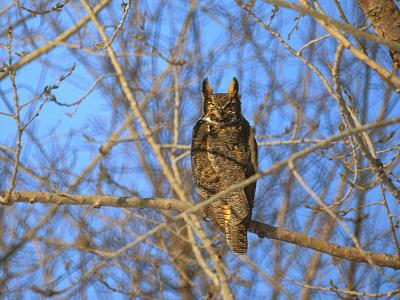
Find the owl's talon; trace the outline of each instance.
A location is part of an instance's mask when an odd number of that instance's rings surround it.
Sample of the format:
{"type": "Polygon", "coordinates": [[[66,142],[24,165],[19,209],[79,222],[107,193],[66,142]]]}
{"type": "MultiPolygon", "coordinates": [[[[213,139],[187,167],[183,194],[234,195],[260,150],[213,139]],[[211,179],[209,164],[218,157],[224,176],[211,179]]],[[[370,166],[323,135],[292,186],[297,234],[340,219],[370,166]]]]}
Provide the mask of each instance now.
{"type": "Polygon", "coordinates": [[[211,218],[210,218],[207,216],[203,216],[203,221],[207,222],[211,222],[211,218]]]}

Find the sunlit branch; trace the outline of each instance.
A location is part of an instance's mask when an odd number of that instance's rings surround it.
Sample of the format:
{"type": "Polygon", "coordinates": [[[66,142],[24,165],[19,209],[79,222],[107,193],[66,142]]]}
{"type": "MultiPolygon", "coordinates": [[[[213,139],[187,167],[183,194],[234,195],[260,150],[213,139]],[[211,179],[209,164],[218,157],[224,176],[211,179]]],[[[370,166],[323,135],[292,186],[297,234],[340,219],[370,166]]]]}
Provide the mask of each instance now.
{"type": "MultiPolygon", "coordinates": [[[[371,263],[375,265],[396,269],[400,269],[400,258],[384,253],[380,253],[369,251],[362,251],[353,247],[345,247],[319,239],[311,237],[300,232],[294,232],[269,225],[258,221],[252,220],[249,231],[259,236],[257,237],[278,240],[308,248],[336,257],[360,263],[371,263]]],[[[15,192],[11,194],[11,202],[41,203],[46,204],[71,205],[87,205],[95,208],[104,207],[127,207],[141,209],[145,208],[184,211],[193,210],[196,206],[189,205],[180,200],[160,198],[118,197],[99,195],[76,195],[57,193],[51,193],[15,192]]],[[[3,191],[0,195],[3,196],[3,191]]]]}
{"type": "MultiPolygon", "coordinates": [[[[86,16],[80,20],[73,26],[62,33],[50,41],[46,44],[38,48],[32,52],[28,54],[14,64],[14,69],[17,70],[23,66],[33,61],[44,54],[45,54],[57,46],[61,42],[67,40],[71,36],[78,32],[90,19],[90,16],[86,16]]],[[[109,4],[110,0],[103,0],[97,5],[93,9],[93,13],[97,13],[108,4],[109,4]]],[[[0,81],[8,75],[0,72],[0,81]]]]}

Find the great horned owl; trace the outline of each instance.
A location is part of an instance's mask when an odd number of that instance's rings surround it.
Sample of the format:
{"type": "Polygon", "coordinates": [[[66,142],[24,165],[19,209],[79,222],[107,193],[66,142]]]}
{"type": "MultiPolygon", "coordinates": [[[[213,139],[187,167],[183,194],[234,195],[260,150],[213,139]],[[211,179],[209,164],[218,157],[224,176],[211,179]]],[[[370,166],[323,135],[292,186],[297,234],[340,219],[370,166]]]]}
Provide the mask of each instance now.
{"type": "MultiPolygon", "coordinates": [[[[202,89],[204,104],[203,116],[197,122],[193,130],[191,153],[193,178],[201,201],[206,200],[215,194],[253,175],[257,167],[257,144],[252,130],[248,122],[242,115],[240,98],[238,94],[239,87],[237,79],[233,78],[227,93],[220,93],[214,94],[206,78],[203,82],[202,89]]],[[[242,189],[237,190],[226,195],[219,200],[205,207],[204,216],[210,219],[216,227],[220,229],[226,236],[226,240],[232,251],[238,254],[243,254],[247,252],[247,232],[251,219],[256,186],[256,181],[242,189]]]]}

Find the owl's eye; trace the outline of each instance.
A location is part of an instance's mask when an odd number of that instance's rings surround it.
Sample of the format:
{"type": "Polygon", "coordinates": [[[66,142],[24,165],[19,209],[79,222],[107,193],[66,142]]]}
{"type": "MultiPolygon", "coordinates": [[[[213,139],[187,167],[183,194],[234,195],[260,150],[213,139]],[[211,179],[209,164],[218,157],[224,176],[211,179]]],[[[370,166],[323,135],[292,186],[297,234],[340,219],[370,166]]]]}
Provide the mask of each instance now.
{"type": "Polygon", "coordinates": [[[215,108],[216,106],[216,104],[214,102],[210,101],[208,101],[208,106],[211,108],[215,108]]]}

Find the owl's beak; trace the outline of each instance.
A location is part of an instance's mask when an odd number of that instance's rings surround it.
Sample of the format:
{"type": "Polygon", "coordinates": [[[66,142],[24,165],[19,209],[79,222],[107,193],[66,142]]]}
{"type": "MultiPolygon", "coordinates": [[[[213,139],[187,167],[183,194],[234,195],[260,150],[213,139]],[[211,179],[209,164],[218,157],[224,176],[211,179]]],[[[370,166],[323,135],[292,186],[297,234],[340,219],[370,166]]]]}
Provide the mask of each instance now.
{"type": "Polygon", "coordinates": [[[223,115],[223,110],[219,109],[216,109],[215,111],[215,115],[217,119],[222,119],[223,115]]]}

